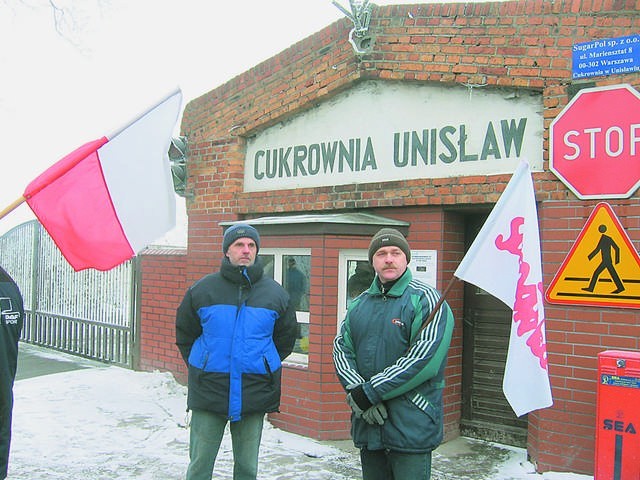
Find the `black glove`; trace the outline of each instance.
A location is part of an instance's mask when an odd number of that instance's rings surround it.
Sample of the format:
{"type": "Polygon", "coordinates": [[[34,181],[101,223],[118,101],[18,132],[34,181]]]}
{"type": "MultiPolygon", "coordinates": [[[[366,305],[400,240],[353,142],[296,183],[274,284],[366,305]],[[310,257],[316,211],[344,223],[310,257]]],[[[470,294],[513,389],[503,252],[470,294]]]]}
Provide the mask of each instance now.
{"type": "Polygon", "coordinates": [[[351,389],[348,390],[347,400],[350,404],[353,403],[361,410],[361,413],[366,411],[373,406],[372,402],[369,399],[364,391],[362,384],[360,384],[351,389]]]}
{"type": "Polygon", "coordinates": [[[348,393],[346,399],[347,402],[356,417],[357,418],[361,418],[363,413],[365,413],[363,411],[357,404],[354,400],[351,394],[352,393],[348,393]]]}

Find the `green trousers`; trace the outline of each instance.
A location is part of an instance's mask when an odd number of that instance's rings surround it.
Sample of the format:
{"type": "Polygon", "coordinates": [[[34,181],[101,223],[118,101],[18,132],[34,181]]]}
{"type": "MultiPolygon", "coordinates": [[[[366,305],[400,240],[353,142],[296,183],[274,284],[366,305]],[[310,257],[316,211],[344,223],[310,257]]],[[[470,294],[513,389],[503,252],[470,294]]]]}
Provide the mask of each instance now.
{"type": "Polygon", "coordinates": [[[413,454],[403,453],[386,450],[369,450],[362,448],[360,452],[363,476],[363,480],[430,480],[431,476],[431,464],[432,456],[431,452],[419,454],[413,454]]]}
{"type": "MultiPolygon", "coordinates": [[[[193,410],[191,419],[190,436],[190,462],[186,476],[186,480],[211,480],[216,458],[222,441],[226,425],[228,421],[226,417],[201,410],[193,410]]],[[[244,415],[240,421],[230,423],[234,464],[233,473],[233,480],[256,480],[258,467],[258,458],[264,418],[264,414],[254,414],[250,415],[244,415]]]]}

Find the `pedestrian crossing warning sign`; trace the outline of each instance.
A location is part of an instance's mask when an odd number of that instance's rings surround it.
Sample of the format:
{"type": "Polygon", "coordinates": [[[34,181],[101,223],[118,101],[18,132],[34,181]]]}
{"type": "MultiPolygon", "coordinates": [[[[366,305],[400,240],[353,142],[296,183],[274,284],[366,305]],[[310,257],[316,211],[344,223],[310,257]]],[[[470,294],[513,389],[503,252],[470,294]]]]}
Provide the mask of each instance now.
{"type": "Polygon", "coordinates": [[[546,298],[549,303],[630,308],[640,308],[640,257],[611,207],[608,203],[599,203],[590,216],[577,239],[546,292],[546,298]]]}

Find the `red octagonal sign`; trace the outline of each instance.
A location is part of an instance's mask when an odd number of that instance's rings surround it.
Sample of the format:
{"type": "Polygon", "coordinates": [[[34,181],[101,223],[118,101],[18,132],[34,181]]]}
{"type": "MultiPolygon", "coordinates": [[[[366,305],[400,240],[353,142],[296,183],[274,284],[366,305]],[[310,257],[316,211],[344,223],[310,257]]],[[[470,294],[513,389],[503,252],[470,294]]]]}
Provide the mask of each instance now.
{"type": "Polygon", "coordinates": [[[640,185],[640,95],[631,85],[623,84],[613,86],[584,89],[579,92],[551,123],[550,132],[550,168],[563,183],[581,199],[629,198],[640,185]]]}

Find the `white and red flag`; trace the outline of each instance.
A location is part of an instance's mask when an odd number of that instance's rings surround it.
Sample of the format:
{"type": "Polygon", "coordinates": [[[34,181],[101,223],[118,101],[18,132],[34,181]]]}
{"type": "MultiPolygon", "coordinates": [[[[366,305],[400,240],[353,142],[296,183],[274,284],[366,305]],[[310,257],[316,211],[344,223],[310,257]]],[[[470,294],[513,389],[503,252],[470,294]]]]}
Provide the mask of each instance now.
{"type": "Polygon", "coordinates": [[[519,165],[501,196],[454,274],[458,278],[477,286],[499,299],[513,310],[509,347],[503,381],[503,391],[516,415],[520,416],[537,409],[550,407],[553,403],[548,373],[539,229],[533,182],[528,163],[524,161],[519,165]]]}
{"type": "Polygon", "coordinates": [[[175,201],[168,152],[173,131],[181,108],[182,92],[178,89],[125,127],[112,135],[87,143],[64,157],[31,182],[25,189],[23,197],[69,263],[77,271],[85,269],[108,270],[131,258],[139,251],[175,226],[175,201]]]}

